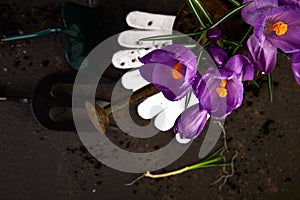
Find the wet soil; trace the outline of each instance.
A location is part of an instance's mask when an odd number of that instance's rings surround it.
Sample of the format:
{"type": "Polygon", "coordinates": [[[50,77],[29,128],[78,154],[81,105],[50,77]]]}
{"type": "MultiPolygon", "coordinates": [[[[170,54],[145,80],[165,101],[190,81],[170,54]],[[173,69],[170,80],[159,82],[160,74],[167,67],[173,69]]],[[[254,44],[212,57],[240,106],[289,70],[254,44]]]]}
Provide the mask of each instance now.
{"type": "MultiPolygon", "coordinates": [[[[246,88],[244,104],[226,120],[227,141],[231,156],[236,150],[238,154],[234,167],[235,173],[219,191],[219,184],[210,185],[223,174],[221,168],[202,169],[163,179],[143,179],[130,186],[124,186],[140,175],[120,172],[103,165],[90,155],[75,132],[51,131],[41,126],[32,114],[30,105],[11,102],[0,102],[1,123],[0,130],[0,200],[31,199],[156,199],[252,199],[300,199],[299,186],[299,166],[300,162],[299,151],[300,140],[298,135],[300,128],[299,118],[300,88],[294,80],[289,61],[285,55],[279,54],[277,66],[273,76],[274,82],[274,102],[270,104],[267,87],[267,83],[263,81],[260,89],[250,86],[246,88]]],[[[71,72],[64,56],[65,35],[55,34],[44,37],[7,43],[0,46],[0,96],[15,96],[30,97],[39,81],[48,75],[57,72],[71,72]]],[[[50,27],[62,27],[61,16],[61,10],[64,0],[12,0],[0,2],[0,34],[7,36],[32,32],[50,27]]],[[[146,1],[142,0],[128,1],[114,0],[115,1],[101,0],[91,2],[98,5],[99,13],[95,16],[103,21],[103,26],[108,27],[103,32],[103,38],[127,29],[124,18],[127,12],[136,9],[160,13],[175,14],[182,4],[183,0],[146,1]]],[[[118,128],[110,127],[108,133],[116,144],[125,149],[140,151],[154,151],[165,145],[173,136],[171,132],[161,133],[161,137],[141,141],[130,137],[124,136],[118,128]]],[[[197,139],[183,156],[171,165],[157,172],[164,172],[180,168],[199,161],[198,152],[203,141],[204,135],[197,139]]],[[[87,6],[89,1],[77,0],[77,2],[87,6]]],[[[221,138],[218,146],[222,145],[221,138]]]]}

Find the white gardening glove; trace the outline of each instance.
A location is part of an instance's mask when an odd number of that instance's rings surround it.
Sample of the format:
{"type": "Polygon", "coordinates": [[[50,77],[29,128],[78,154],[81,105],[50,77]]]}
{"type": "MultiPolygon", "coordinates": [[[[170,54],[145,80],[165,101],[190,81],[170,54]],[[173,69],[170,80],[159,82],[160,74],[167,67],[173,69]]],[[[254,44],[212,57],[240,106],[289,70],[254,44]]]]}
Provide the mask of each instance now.
{"type": "MultiPolygon", "coordinates": [[[[122,85],[127,89],[135,91],[149,84],[146,80],[142,78],[137,68],[143,65],[139,62],[138,58],[143,56],[157,48],[161,48],[172,43],[171,41],[140,41],[140,39],[153,36],[172,34],[172,29],[175,18],[175,16],[170,16],[153,14],[135,11],[128,14],[126,20],[128,25],[136,29],[123,32],[119,35],[118,41],[120,45],[132,49],[120,51],[115,53],[112,59],[112,62],[115,67],[123,69],[134,69],[124,74],[122,78],[122,85]],[[136,30],[141,29],[143,30],[136,30]]],[[[185,109],[185,98],[179,101],[173,102],[166,99],[161,92],[148,98],[138,106],[138,115],[144,119],[150,119],[155,118],[154,123],[155,127],[162,131],[170,130],[174,125],[177,118],[185,109]]],[[[199,102],[197,98],[192,94],[188,106],[189,107],[199,102]]],[[[191,140],[182,140],[177,133],[176,138],[179,143],[186,143],[191,140]]]]}
{"type": "Polygon", "coordinates": [[[163,46],[170,45],[172,41],[139,41],[143,38],[150,37],[160,35],[172,34],[172,29],[175,18],[175,16],[170,16],[164,15],[152,14],[138,11],[134,11],[127,14],[126,20],[127,24],[134,29],[122,32],[119,36],[118,41],[121,46],[132,49],[117,52],[113,55],[112,62],[114,66],[118,68],[125,69],[140,67],[143,64],[139,62],[138,58],[143,56],[157,48],[162,48],[163,46]]]}

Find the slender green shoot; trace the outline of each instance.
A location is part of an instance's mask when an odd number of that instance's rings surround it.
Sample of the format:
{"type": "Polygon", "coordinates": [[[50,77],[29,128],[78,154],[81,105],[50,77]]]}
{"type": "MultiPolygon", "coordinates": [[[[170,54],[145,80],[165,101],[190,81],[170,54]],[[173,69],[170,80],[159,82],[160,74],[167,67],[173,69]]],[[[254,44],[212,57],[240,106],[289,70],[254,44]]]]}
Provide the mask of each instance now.
{"type": "Polygon", "coordinates": [[[270,102],[273,102],[273,84],[272,75],[270,72],[268,75],[268,85],[270,100],[270,102]]]}
{"type": "Polygon", "coordinates": [[[166,40],[177,39],[187,37],[191,37],[199,35],[203,33],[203,31],[201,31],[199,32],[187,34],[175,34],[163,35],[148,37],[140,39],[140,41],[153,41],[166,40]]]}
{"type": "Polygon", "coordinates": [[[204,159],[204,161],[207,161],[211,159],[220,153],[220,152],[226,147],[222,146],[221,147],[217,149],[214,153],[209,156],[208,158],[204,159]]]}
{"type": "Polygon", "coordinates": [[[196,8],[197,6],[195,5],[195,1],[193,0],[186,0],[186,2],[189,7],[199,23],[204,29],[207,28],[206,24],[205,24],[196,8]]]}
{"type": "Polygon", "coordinates": [[[186,97],[185,102],[185,108],[187,108],[189,104],[192,94],[193,93],[192,90],[191,90],[186,97]]]}
{"type": "Polygon", "coordinates": [[[213,19],[211,15],[207,10],[200,0],[192,0],[197,8],[198,8],[198,10],[202,12],[203,16],[206,18],[209,23],[209,24],[213,24],[214,23],[213,19]]]}
{"type": "Polygon", "coordinates": [[[257,87],[258,88],[260,88],[260,86],[254,79],[253,81],[252,79],[251,84],[257,87]]]}
{"type": "Polygon", "coordinates": [[[241,5],[238,1],[234,0],[228,0],[228,1],[236,6],[240,6],[241,5]]]}

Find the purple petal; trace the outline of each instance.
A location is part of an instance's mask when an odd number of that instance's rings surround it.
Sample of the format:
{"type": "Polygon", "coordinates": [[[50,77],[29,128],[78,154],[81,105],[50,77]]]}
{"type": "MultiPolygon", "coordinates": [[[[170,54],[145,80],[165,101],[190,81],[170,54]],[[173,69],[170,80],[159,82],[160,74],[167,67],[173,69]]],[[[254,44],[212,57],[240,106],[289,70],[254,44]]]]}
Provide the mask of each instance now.
{"type": "MultiPolygon", "coordinates": [[[[258,20],[265,17],[274,7],[278,7],[278,3],[277,0],[255,0],[252,3],[243,9],[242,9],[241,13],[244,20],[244,21],[253,26],[255,26],[255,25],[257,21],[258,20]]],[[[250,1],[252,0],[244,0],[243,3],[245,3],[250,1]]]]}
{"type": "Polygon", "coordinates": [[[157,63],[166,65],[171,67],[177,64],[178,62],[174,57],[172,53],[163,49],[158,49],[149,53],[141,58],[139,58],[140,62],[145,63],[143,64],[153,63],[157,63]]]}
{"type": "Polygon", "coordinates": [[[181,138],[184,139],[195,139],[202,131],[207,121],[207,111],[201,108],[200,108],[198,104],[195,105],[191,107],[190,107],[183,112],[177,119],[174,126],[174,131],[175,133],[179,133],[181,138]]]}
{"type": "Polygon", "coordinates": [[[278,0],[278,2],[279,6],[284,5],[289,5],[296,6],[300,7],[300,0],[278,0]]]}
{"type": "Polygon", "coordinates": [[[226,89],[228,90],[228,94],[226,98],[227,100],[227,106],[233,109],[239,108],[243,100],[243,96],[244,90],[242,82],[237,78],[234,78],[228,81],[227,80],[227,84],[226,89]]]}
{"type": "Polygon", "coordinates": [[[199,98],[200,94],[202,94],[204,89],[205,89],[205,81],[204,81],[202,76],[200,73],[195,79],[192,86],[193,90],[194,93],[197,98],[198,96],[199,98]]]}
{"type": "Polygon", "coordinates": [[[296,52],[298,53],[294,53],[292,56],[292,70],[294,74],[295,79],[299,86],[300,84],[300,52],[296,52]]]}
{"type": "Polygon", "coordinates": [[[240,55],[236,55],[234,56],[228,60],[229,61],[225,64],[224,69],[230,70],[230,71],[234,72],[237,77],[241,80],[244,81],[249,80],[253,80],[254,76],[254,68],[252,63],[246,56],[240,55]]]}
{"type": "Polygon", "coordinates": [[[185,47],[180,45],[169,45],[162,49],[158,49],[151,52],[139,59],[142,63],[146,64],[151,63],[157,63],[167,65],[171,67],[175,65],[179,62],[180,62],[184,65],[191,70],[196,70],[196,57],[194,53],[192,51],[185,47]]]}
{"type": "Polygon", "coordinates": [[[253,35],[248,39],[247,43],[249,51],[250,54],[254,63],[254,65],[258,70],[262,72],[269,73],[273,71],[276,65],[277,53],[277,48],[266,40],[264,43],[260,44],[257,38],[253,35]]]}
{"type": "Polygon", "coordinates": [[[172,68],[168,66],[160,64],[153,63],[147,64],[146,64],[139,68],[141,76],[163,92],[166,98],[172,101],[175,101],[180,99],[184,97],[189,91],[191,87],[191,85],[194,79],[195,73],[194,71],[190,71],[189,69],[185,68],[185,75],[184,77],[183,75],[181,79],[174,79],[172,76],[172,68]]]}
{"type": "Polygon", "coordinates": [[[195,54],[189,49],[183,46],[179,45],[171,45],[167,46],[163,49],[173,54],[173,58],[180,62],[184,65],[189,69],[191,70],[195,70],[196,72],[197,66],[197,62],[195,54]]]}
{"type": "Polygon", "coordinates": [[[220,80],[216,79],[209,79],[207,80],[206,81],[205,88],[200,96],[199,100],[199,104],[210,113],[211,113],[218,109],[220,103],[219,98],[216,92],[216,90],[219,86],[220,84],[220,80]]]}
{"type": "Polygon", "coordinates": [[[236,76],[233,71],[222,68],[218,68],[214,67],[215,68],[209,68],[205,73],[204,75],[203,73],[203,77],[213,78],[222,80],[225,79],[230,79],[236,76]]]}
{"type": "Polygon", "coordinates": [[[188,87],[181,88],[163,89],[161,90],[163,94],[168,100],[173,101],[177,101],[181,99],[187,95],[192,88],[190,87],[192,86],[186,86],[188,87]]]}
{"type": "Polygon", "coordinates": [[[227,56],[227,52],[226,52],[221,48],[217,45],[213,43],[213,44],[210,45],[208,51],[209,53],[212,57],[215,62],[218,66],[223,66],[227,60],[228,54],[227,56]]]}
{"type": "Polygon", "coordinates": [[[281,35],[280,36],[276,35],[274,31],[268,34],[266,34],[266,39],[267,39],[276,46],[286,53],[292,53],[300,50],[300,36],[299,38],[300,32],[300,10],[298,7],[286,6],[280,6],[272,11],[268,16],[266,20],[267,26],[281,21],[288,25],[288,28],[285,34],[281,35]]]}
{"type": "Polygon", "coordinates": [[[206,80],[202,79],[202,83],[200,85],[198,93],[199,95],[197,96],[199,100],[199,103],[203,109],[207,110],[213,117],[215,113],[220,113],[223,117],[226,113],[226,99],[224,98],[220,98],[217,93],[216,90],[220,86],[221,80],[219,79],[210,78],[206,80]],[[201,94],[200,92],[201,89],[201,94]]]}

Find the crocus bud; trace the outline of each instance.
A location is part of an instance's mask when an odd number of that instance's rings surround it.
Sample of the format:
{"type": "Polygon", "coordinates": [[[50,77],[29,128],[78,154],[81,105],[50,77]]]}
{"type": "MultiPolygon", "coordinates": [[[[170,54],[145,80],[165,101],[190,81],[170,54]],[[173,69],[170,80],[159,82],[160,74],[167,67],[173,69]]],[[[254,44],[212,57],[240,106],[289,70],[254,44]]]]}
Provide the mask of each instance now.
{"type": "Polygon", "coordinates": [[[206,35],[207,39],[211,41],[216,41],[220,39],[222,35],[222,33],[221,29],[217,28],[209,30],[208,31],[206,35]]]}
{"type": "Polygon", "coordinates": [[[174,132],[179,134],[181,139],[195,139],[202,131],[207,121],[207,115],[208,115],[207,111],[200,108],[198,103],[197,104],[190,107],[183,112],[177,119],[174,126],[174,132]]]}

